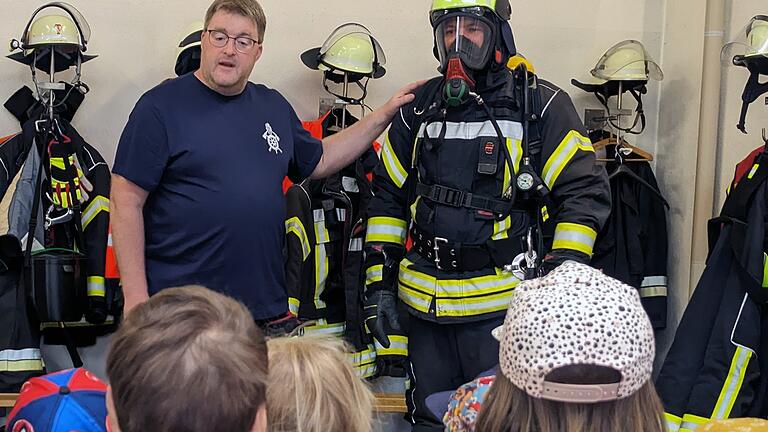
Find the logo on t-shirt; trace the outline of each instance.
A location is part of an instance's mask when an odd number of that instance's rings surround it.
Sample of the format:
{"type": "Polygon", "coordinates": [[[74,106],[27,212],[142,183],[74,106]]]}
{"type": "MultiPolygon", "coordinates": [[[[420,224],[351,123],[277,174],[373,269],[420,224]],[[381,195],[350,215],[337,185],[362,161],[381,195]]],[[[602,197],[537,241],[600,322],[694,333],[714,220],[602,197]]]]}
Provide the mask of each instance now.
{"type": "Polygon", "coordinates": [[[269,147],[268,150],[270,152],[274,151],[277,154],[283,153],[279,145],[280,138],[273,130],[269,123],[265,123],[265,127],[266,131],[262,136],[266,141],[269,147]]]}

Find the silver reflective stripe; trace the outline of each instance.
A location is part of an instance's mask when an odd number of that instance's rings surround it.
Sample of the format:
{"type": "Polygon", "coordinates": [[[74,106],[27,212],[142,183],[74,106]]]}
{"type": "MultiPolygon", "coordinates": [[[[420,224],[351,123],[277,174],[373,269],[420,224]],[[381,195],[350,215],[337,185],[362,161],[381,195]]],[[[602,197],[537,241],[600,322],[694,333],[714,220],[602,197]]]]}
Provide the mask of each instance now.
{"type": "Polygon", "coordinates": [[[354,252],[362,251],[363,247],[363,239],[361,238],[354,238],[350,240],[349,249],[349,251],[354,252]]]}
{"type": "Polygon", "coordinates": [[[366,233],[366,237],[381,236],[387,236],[396,239],[394,238],[400,239],[400,242],[404,241],[406,233],[406,229],[398,226],[390,225],[386,225],[377,223],[375,224],[371,224],[369,225],[366,233]]]}
{"type": "Polygon", "coordinates": [[[428,311],[431,301],[430,299],[423,299],[419,297],[409,294],[406,290],[410,288],[400,285],[399,293],[399,298],[404,302],[410,306],[416,309],[424,312],[428,311]]]}
{"type": "Polygon", "coordinates": [[[449,303],[447,304],[440,302],[437,307],[438,312],[474,311],[480,309],[484,310],[489,308],[504,307],[509,305],[513,292],[510,292],[508,297],[476,303],[454,305],[449,303]]]}
{"type": "Polygon", "coordinates": [[[313,210],[314,225],[315,231],[315,238],[316,244],[321,244],[329,242],[329,235],[325,225],[324,211],[321,209],[319,210],[313,210]]]}
{"type": "Polygon", "coordinates": [[[680,424],[678,424],[669,420],[667,420],[666,423],[667,428],[667,432],[678,432],[680,429],[680,424]]]}
{"type": "Polygon", "coordinates": [[[356,367],[357,373],[360,378],[369,378],[375,375],[377,371],[377,368],[375,364],[374,364],[363,367],[356,367]]]}
{"type": "Polygon", "coordinates": [[[682,422],[680,426],[679,431],[681,432],[685,431],[686,432],[691,432],[697,430],[701,425],[691,422],[682,422]]]}
{"type": "MultiPolygon", "coordinates": [[[[498,136],[491,121],[486,121],[482,122],[446,122],[444,139],[456,139],[469,140],[480,137],[492,137],[496,138],[498,136]]],[[[523,136],[523,128],[521,123],[508,120],[501,120],[497,122],[504,137],[521,140],[523,136]]],[[[442,122],[434,122],[427,125],[422,124],[417,135],[418,138],[424,138],[426,129],[429,136],[434,138],[440,136],[443,124],[442,122]]]]}
{"type": "Polygon", "coordinates": [[[393,340],[390,336],[390,347],[388,348],[383,347],[376,339],[375,342],[375,348],[377,352],[384,352],[383,356],[388,354],[385,352],[394,350],[407,351],[407,343],[405,342],[393,340]]]}
{"type": "Polygon", "coordinates": [[[552,189],[554,181],[559,173],[570,160],[582,142],[580,134],[574,133],[570,133],[571,136],[566,143],[560,145],[553,154],[555,158],[554,160],[550,158],[545,165],[543,172],[544,177],[544,181],[549,188],[552,189]]]}
{"type": "Polygon", "coordinates": [[[375,361],[376,357],[376,352],[372,349],[366,349],[365,351],[359,352],[354,352],[349,354],[352,362],[356,365],[363,365],[375,361]]]}
{"type": "Polygon", "coordinates": [[[9,349],[0,351],[0,361],[12,361],[33,360],[37,360],[41,359],[40,349],[35,348],[26,348],[28,349],[14,350],[9,349]]]}
{"type": "Polygon", "coordinates": [[[641,287],[654,286],[667,286],[667,276],[648,276],[643,279],[641,283],[641,287]]]}
{"type": "Polygon", "coordinates": [[[641,287],[639,290],[639,294],[641,298],[656,297],[667,297],[668,293],[668,288],[665,286],[649,286],[645,287],[641,287]]]}
{"type": "Polygon", "coordinates": [[[344,209],[339,208],[337,209],[336,210],[337,218],[342,222],[346,221],[346,210],[344,209]]]}
{"type": "Polygon", "coordinates": [[[732,408],[741,388],[748,364],[751,356],[751,352],[741,347],[738,347],[735,354],[734,364],[731,368],[731,372],[727,379],[724,396],[718,403],[717,409],[713,416],[716,419],[724,419],[729,417],[732,408]]]}
{"type": "Polygon", "coordinates": [[[555,233],[554,242],[563,241],[572,242],[587,246],[591,248],[594,245],[595,239],[589,235],[579,232],[572,230],[566,229],[564,230],[559,230],[555,233]]]}
{"type": "Polygon", "coordinates": [[[316,222],[324,221],[325,219],[324,214],[324,210],[320,209],[316,209],[314,210],[313,211],[313,220],[316,222]]]}
{"type": "Polygon", "coordinates": [[[312,335],[318,334],[325,335],[333,335],[340,336],[344,333],[345,327],[344,322],[339,324],[330,324],[314,326],[310,326],[302,328],[299,332],[300,336],[313,334],[312,335]]]}

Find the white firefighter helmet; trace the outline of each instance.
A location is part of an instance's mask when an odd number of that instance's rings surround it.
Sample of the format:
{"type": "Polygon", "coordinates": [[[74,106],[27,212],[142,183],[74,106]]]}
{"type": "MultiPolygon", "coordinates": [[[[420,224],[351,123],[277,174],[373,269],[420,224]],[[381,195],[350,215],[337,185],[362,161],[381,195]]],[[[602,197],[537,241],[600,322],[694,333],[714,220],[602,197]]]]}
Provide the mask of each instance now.
{"type": "Polygon", "coordinates": [[[647,81],[651,79],[660,81],[663,80],[663,74],[659,66],[648,53],[641,42],[634,40],[626,40],[618,43],[605,52],[596,65],[590,72],[593,77],[598,80],[594,84],[604,83],[608,81],[647,81]]]}
{"type": "Polygon", "coordinates": [[[380,44],[365,26],[355,23],[347,23],[336,28],[321,47],[309,50],[302,54],[301,59],[307,67],[328,72],[347,73],[375,78],[383,76],[385,72],[383,65],[387,62],[380,44]]]}
{"type": "Polygon", "coordinates": [[[768,16],[764,15],[758,15],[753,17],[747,25],[739,32],[739,36],[736,40],[729,43],[724,46],[721,52],[721,59],[724,65],[729,65],[746,66],[745,61],[755,60],[756,61],[764,61],[768,54],[768,16]]]}

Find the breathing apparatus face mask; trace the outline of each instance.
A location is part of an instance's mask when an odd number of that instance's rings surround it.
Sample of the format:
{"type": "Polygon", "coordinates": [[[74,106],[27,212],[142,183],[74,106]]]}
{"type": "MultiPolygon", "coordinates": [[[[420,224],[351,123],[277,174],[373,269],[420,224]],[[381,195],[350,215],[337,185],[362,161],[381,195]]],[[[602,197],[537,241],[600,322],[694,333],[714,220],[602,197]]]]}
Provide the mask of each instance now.
{"type": "Polygon", "coordinates": [[[445,78],[445,86],[443,90],[443,96],[449,106],[458,106],[468,100],[469,94],[475,87],[474,72],[482,70],[487,66],[493,52],[495,44],[495,35],[492,23],[488,19],[483,17],[481,7],[476,13],[463,10],[459,13],[449,14],[435,22],[435,37],[437,54],[440,61],[440,69],[443,73],[445,78]]]}

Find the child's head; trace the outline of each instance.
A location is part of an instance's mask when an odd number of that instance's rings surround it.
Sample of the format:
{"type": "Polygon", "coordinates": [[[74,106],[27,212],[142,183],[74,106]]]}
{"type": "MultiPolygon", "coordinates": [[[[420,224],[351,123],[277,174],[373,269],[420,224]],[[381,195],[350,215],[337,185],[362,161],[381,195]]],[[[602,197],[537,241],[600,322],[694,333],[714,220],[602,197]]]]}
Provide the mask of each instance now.
{"type": "Polygon", "coordinates": [[[360,379],[351,365],[343,342],[337,338],[312,336],[281,338],[268,340],[268,346],[270,366],[267,396],[269,410],[268,415],[270,432],[298,432],[345,431],[370,432],[374,397],[365,382],[360,379]]]}

